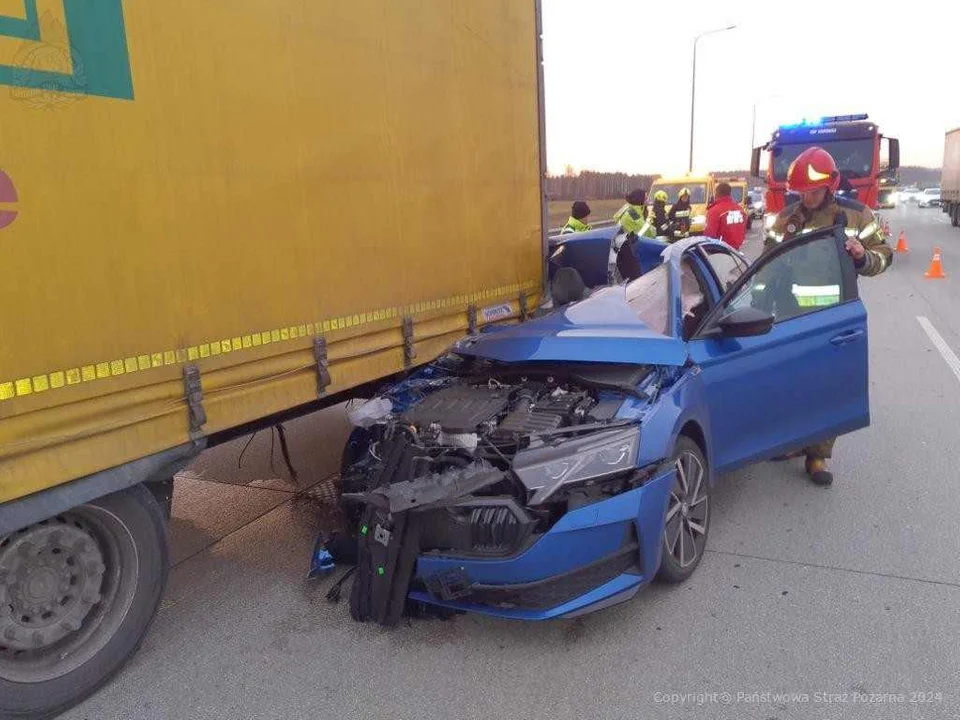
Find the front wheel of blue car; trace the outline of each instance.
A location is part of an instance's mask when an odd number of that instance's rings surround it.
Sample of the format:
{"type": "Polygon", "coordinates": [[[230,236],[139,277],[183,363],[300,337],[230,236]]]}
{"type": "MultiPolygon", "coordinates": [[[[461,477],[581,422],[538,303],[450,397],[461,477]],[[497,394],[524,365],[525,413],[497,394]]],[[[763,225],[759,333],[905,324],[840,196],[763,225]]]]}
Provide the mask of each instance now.
{"type": "Polygon", "coordinates": [[[673,456],[676,470],[676,477],[670,493],[662,536],[662,557],[658,578],[666,582],[677,583],[684,581],[692,575],[701,560],[706,544],[710,518],[710,506],[707,463],[702,452],[695,442],[682,435],[678,440],[673,456]]]}

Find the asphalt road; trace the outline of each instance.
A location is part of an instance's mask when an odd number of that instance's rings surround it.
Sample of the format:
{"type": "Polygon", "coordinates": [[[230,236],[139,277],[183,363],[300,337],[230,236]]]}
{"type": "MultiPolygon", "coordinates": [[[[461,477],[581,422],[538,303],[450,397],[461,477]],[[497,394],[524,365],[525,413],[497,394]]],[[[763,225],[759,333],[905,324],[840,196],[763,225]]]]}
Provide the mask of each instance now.
{"type": "MultiPolygon", "coordinates": [[[[305,574],[315,530],[325,520],[312,502],[298,496],[276,449],[275,470],[270,465],[270,433],[256,436],[237,469],[244,440],[209,452],[178,482],[172,530],[177,561],[161,611],[140,652],[114,681],[66,718],[108,719],[467,718],[512,717],[587,718],[960,718],[960,499],[956,455],[960,450],[960,376],[956,376],[917,318],[924,317],[955,353],[960,348],[960,234],[939,211],[910,207],[886,212],[895,236],[904,228],[911,249],[882,277],[861,282],[870,317],[872,427],[839,440],[833,465],[837,480],[831,489],[814,488],[804,477],[801,464],[761,464],[722,478],[717,488],[708,552],[693,579],[678,587],[652,586],[628,603],[578,620],[532,625],[464,615],[448,622],[420,621],[389,631],[350,622],[347,606],[323,601],[330,580],[306,581],[305,574]],[[941,246],[948,280],[924,280],[934,244],[941,246]]],[[[293,458],[304,484],[321,483],[334,471],[346,428],[344,409],[336,408],[289,425],[293,458]]]]}

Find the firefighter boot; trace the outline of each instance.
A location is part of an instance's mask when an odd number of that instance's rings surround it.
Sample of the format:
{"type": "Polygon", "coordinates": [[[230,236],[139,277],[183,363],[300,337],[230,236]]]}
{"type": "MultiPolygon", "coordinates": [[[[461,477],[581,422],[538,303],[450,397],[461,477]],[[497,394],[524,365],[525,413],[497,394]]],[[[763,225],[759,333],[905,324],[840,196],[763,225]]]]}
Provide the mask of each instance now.
{"type": "Polygon", "coordinates": [[[827,470],[826,464],[826,460],[822,458],[808,457],[806,461],[806,471],[810,477],[811,481],[818,486],[830,486],[833,482],[833,474],[827,470]]]}

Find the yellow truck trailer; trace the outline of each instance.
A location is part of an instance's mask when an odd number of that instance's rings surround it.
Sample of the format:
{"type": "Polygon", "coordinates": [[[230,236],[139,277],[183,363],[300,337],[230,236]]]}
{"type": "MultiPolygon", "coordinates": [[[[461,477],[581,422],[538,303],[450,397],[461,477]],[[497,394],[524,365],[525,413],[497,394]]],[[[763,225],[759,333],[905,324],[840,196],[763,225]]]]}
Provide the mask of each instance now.
{"type": "Polygon", "coordinates": [[[538,1],[363,0],[305,3],[298,0],[0,0],[0,715],[43,715],[70,706],[107,680],[135,650],[159,604],[168,564],[164,513],[169,511],[170,479],[205,447],[277,417],[314,410],[434,357],[473,327],[519,318],[538,301],[544,279],[543,115],[538,1]]]}

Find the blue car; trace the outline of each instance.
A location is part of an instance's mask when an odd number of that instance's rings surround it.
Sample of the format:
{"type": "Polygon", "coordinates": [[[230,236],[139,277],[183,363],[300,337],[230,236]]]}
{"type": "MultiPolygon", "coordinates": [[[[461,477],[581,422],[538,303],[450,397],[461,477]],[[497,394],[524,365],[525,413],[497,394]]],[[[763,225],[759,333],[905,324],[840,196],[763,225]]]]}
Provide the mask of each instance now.
{"type": "Polygon", "coordinates": [[[410,603],[530,620],[577,616],[624,601],[657,576],[668,583],[688,579],[702,559],[712,519],[711,490],[718,475],[868,425],[867,319],[842,227],[807,233],[770,251],[751,266],[725,243],[694,237],[664,249],[660,264],[629,283],[605,288],[542,317],[464,338],[449,354],[398,383],[363,411],[345,453],[342,497],[359,540],[359,562],[351,600],[354,618],[393,624],[410,603]]]}

